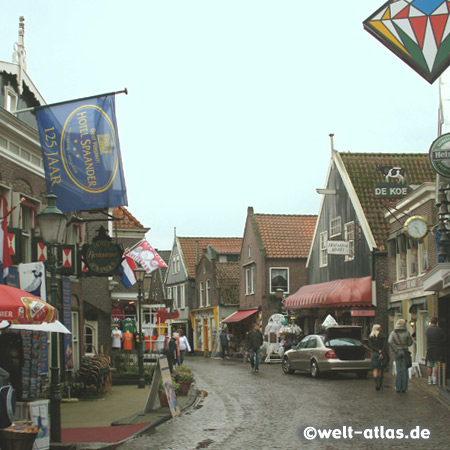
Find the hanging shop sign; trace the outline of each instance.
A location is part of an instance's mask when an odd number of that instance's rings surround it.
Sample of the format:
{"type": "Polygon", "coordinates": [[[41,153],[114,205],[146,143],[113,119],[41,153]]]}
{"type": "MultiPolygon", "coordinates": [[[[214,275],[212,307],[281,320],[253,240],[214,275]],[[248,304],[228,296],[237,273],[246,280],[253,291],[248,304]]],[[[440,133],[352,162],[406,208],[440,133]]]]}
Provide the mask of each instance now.
{"type": "Polygon", "coordinates": [[[450,30],[448,26],[449,10],[449,3],[445,0],[390,0],[364,21],[363,25],[366,31],[372,35],[431,84],[439,77],[450,64],[450,30]]]}
{"type": "Polygon", "coordinates": [[[431,165],[434,171],[443,177],[450,178],[450,133],[446,133],[438,137],[431,145],[429,152],[429,157],[431,165]]]}
{"type": "Polygon", "coordinates": [[[98,235],[91,244],[87,244],[83,246],[82,253],[83,262],[84,262],[89,271],[88,275],[105,276],[112,276],[118,268],[122,261],[123,249],[120,245],[112,241],[112,239],[107,236],[106,231],[102,226],[98,231],[98,235]]]}
{"type": "Polygon", "coordinates": [[[384,181],[375,185],[374,192],[374,197],[403,197],[407,195],[410,190],[408,186],[405,182],[405,172],[404,168],[396,166],[377,166],[376,169],[382,174],[384,181]]]}

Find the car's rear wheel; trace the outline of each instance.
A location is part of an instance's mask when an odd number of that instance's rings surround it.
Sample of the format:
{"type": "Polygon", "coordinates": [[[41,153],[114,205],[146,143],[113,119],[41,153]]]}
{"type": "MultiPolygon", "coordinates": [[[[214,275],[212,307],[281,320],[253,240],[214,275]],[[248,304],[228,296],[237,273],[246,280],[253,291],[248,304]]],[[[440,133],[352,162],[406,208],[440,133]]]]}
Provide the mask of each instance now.
{"type": "Polygon", "coordinates": [[[310,366],[310,373],[313,378],[318,378],[320,375],[319,367],[317,362],[314,360],[312,360],[310,366]]]}
{"type": "Polygon", "coordinates": [[[282,369],[285,374],[293,374],[294,372],[294,371],[291,367],[290,361],[289,360],[287,356],[284,356],[282,363],[282,369]]]}
{"type": "Polygon", "coordinates": [[[356,374],[357,378],[362,379],[366,378],[368,374],[368,371],[366,370],[359,370],[361,371],[357,371],[356,374]]]}

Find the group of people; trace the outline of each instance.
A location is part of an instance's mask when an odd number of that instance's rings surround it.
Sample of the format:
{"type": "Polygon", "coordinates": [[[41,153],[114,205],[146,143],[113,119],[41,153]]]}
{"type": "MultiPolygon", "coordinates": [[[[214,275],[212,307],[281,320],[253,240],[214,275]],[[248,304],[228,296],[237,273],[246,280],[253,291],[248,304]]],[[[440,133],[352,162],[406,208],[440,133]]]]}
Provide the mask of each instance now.
{"type": "Polygon", "coordinates": [[[187,338],[184,334],[182,329],[178,329],[177,331],[172,334],[172,336],[167,338],[166,349],[166,354],[170,370],[172,372],[174,365],[178,366],[183,364],[186,352],[191,352],[191,348],[189,342],[187,338]]]}
{"type": "MultiPolygon", "coordinates": [[[[376,390],[383,390],[383,378],[384,370],[387,366],[389,362],[389,355],[388,344],[395,355],[395,368],[396,372],[395,387],[397,393],[406,393],[408,386],[408,369],[407,360],[410,356],[408,348],[413,344],[413,338],[406,328],[406,321],[402,319],[397,320],[394,330],[390,334],[388,339],[382,332],[381,325],[375,324],[369,337],[368,345],[372,352],[371,361],[376,390]]],[[[430,323],[426,330],[427,346],[427,353],[426,358],[428,374],[428,384],[437,384],[437,364],[442,361],[445,338],[443,330],[437,326],[437,318],[433,317],[430,321],[430,323]]]]}

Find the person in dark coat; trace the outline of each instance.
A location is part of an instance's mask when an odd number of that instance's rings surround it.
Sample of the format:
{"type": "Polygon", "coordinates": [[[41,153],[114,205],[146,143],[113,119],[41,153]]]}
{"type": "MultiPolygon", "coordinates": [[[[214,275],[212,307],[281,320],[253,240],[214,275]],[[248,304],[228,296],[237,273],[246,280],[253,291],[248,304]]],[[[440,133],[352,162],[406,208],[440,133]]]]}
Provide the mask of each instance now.
{"type": "Polygon", "coordinates": [[[381,331],[381,325],[375,323],[369,336],[368,345],[371,350],[372,350],[371,361],[376,389],[378,391],[383,389],[383,382],[384,368],[389,364],[389,356],[387,340],[386,336],[381,331]]]}
{"type": "Polygon", "coordinates": [[[425,333],[427,340],[427,351],[426,358],[428,374],[428,384],[437,385],[437,362],[443,362],[443,349],[445,342],[445,335],[443,330],[437,326],[438,321],[437,317],[433,317],[430,321],[429,325],[426,330],[425,333]]]}
{"type": "Polygon", "coordinates": [[[259,367],[261,347],[263,343],[263,336],[259,329],[259,326],[256,322],[253,326],[252,330],[248,333],[248,337],[247,337],[249,353],[250,361],[252,370],[259,373],[259,367]]]}
{"type": "Polygon", "coordinates": [[[222,329],[222,331],[220,335],[220,340],[222,351],[222,360],[224,360],[226,356],[228,360],[229,358],[229,340],[228,335],[226,331],[226,329],[222,329]]]}

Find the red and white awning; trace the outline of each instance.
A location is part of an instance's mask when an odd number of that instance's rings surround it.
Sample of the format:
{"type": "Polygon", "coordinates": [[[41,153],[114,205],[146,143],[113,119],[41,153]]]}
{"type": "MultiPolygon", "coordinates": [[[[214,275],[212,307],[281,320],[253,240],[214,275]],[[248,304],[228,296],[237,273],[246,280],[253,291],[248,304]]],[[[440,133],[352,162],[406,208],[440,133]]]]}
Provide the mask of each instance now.
{"type": "Polygon", "coordinates": [[[287,297],[284,303],[284,308],[288,310],[293,310],[305,308],[340,307],[372,307],[372,276],[361,278],[349,278],[322,283],[303,286],[295,293],[287,297]]]}

